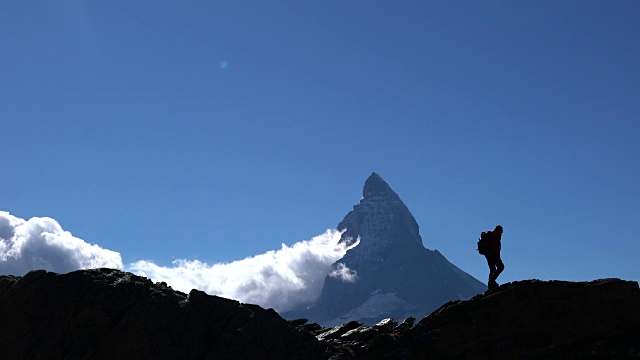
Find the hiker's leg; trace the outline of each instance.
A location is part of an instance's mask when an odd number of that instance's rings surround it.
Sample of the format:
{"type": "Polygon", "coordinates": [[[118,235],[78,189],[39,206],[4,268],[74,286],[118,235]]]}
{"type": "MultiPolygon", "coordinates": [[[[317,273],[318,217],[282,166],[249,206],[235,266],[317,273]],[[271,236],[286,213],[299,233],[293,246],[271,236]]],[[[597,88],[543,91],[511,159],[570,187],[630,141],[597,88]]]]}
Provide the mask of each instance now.
{"type": "Polygon", "coordinates": [[[484,256],[487,260],[487,265],[489,265],[489,282],[491,282],[491,278],[493,277],[493,265],[489,256],[486,255],[484,256]]]}
{"type": "Polygon", "coordinates": [[[486,256],[487,262],[490,270],[489,277],[489,282],[491,282],[495,280],[494,278],[496,271],[496,264],[493,257],[491,256],[486,256]]]}
{"type": "Polygon", "coordinates": [[[494,272],[495,275],[494,280],[497,279],[500,274],[504,269],[505,267],[501,259],[499,258],[497,258],[495,262],[496,269],[494,272]]]}

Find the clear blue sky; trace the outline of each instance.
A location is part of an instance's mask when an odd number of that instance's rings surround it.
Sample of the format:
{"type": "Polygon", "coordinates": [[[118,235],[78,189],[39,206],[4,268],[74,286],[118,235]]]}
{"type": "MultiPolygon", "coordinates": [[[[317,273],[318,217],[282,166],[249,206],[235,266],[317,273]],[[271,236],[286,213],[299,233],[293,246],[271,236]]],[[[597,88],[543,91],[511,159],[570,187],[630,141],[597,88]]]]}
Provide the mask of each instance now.
{"type": "Polygon", "coordinates": [[[145,258],[166,267],[175,259],[198,259],[207,263],[230,262],[310,238],[334,227],[360,198],[363,182],[373,170],[381,175],[406,203],[420,225],[425,247],[440,250],[450,261],[485,282],[486,263],[474,250],[479,232],[503,224],[504,282],[529,278],[583,280],[606,277],[640,280],[638,226],[640,215],[639,163],[640,149],[640,1],[579,1],[194,1],[5,1],[0,4],[0,149],[2,156],[0,208],[20,218],[51,216],[75,236],[121,254],[125,265],[145,258]]]}

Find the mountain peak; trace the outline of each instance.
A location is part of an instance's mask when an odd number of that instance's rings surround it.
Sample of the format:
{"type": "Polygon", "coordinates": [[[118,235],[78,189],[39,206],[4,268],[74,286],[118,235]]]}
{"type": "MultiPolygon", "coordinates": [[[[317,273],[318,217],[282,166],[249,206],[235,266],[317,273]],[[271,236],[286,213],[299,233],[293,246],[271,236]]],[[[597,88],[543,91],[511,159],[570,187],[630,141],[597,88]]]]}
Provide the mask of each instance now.
{"type": "Polygon", "coordinates": [[[422,239],[420,238],[418,225],[413,216],[397,194],[391,188],[377,173],[373,172],[366,180],[363,189],[363,199],[343,219],[338,226],[338,230],[345,230],[341,241],[350,241],[360,238],[360,244],[357,248],[349,251],[350,255],[361,254],[363,261],[378,260],[389,255],[386,247],[409,243],[423,247],[422,239]]]}
{"type": "Polygon", "coordinates": [[[383,179],[379,174],[374,172],[366,179],[363,189],[363,198],[367,199],[373,197],[399,197],[383,179]]]}
{"type": "Polygon", "coordinates": [[[337,270],[326,276],[321,295],[315,302],[305,309],[290,312],[286,315],[295,318],[304,317],[318,323],[333,326],[352,320],[373,324],[386,317],[402,318],[423,316],[448,301],[469,298],[486,290],[486,286],[449,262],[441,253],[424,248],[417,222],[407,207],[381,176],[374,172],[365,181],[362,198],[338,225],[337,229],[343,231],[340,242],[350,244],[359,240],[356,246],[352,247],[334,264],[335,270],[348,269],[353,276],[350,281],[336,275],[337,270]]]}

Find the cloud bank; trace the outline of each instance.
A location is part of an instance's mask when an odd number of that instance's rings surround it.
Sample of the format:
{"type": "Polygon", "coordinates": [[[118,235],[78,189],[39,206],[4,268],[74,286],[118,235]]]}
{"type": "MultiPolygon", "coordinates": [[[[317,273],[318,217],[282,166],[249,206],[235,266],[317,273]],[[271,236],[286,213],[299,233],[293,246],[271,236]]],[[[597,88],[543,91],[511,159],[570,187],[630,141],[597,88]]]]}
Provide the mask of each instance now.
{"type": "Polygon", "coordinates": [[[26,221],[11,215],[7,212],[0,211],[0,274],[25,275],[29,270],[42,269],[62,273],[80,269],[105,267],[123,269],[122,259],[119,253],[99,247],[98,245],[90,244],[81,239],[75,237],[69,232],[63,230],[57,221],[45,217],[41,218],[35,217],[26,221]]]}
{"type": "MultiPolygon", "coordinates": [[[[273,308],[280,312],[295,309],[309,304],[319,297],[324,283],[325,276],[334,270],[332,264],[344,256],[348,249],[358,244],[347,245],[339,242],[341,232],[330,230],[310,240],[296,243],[290,247],[285,244],[278,250],[232,262],[211,265],[198,261],[178,260],[173,262],[174,267],[161,267],[149,261],[139,261],[131,265],[128,270],[156,281],[164,281],[176,289],[187,292],[194,288],[204,291],[209,294],[235,299],[245,303],[258,304],[266,308],[273,308]]],[[[343,266],[340,273],[349,273],[350,269],[343,266]]]]}
{"type": "Polygon", "coordinates": [[[90,244],[66,231],[53,219],[44,217],[25,220],[13,216],[7,212],[0,211],[0,274],[24,275],[31,270],[41,269],[61,273],[82,269],[105,267],[126,270],[151,279],[156,282],[163,281],[175,289],[188,293],[193,288],[212,294],[281,311],[286,311],[306,306],[319,297],[327,274],[351,283],[357,279],[357,274],[342,264],[332,265],[343,256],[348,249],[357,246],[358,242],[339,243],[342,232],[330,230],[310,240],[298,242],[290,246],[283,244],[280,249],[229,263],[209,264],[196,260],[176,260],[171,267],[160,266],[149,260],[138,261],[124,268],[120,253],[90,244]]]}

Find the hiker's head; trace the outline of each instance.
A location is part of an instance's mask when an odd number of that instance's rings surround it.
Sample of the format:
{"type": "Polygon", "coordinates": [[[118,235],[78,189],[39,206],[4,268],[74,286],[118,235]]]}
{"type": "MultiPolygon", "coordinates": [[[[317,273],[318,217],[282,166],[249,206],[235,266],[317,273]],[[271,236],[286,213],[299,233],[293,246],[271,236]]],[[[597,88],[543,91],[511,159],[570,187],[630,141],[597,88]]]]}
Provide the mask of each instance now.
{"type": "Polygon", "coordinates": [[[494,231],[499,233],[503,233],[503,227],[501,225],[497,225],[494,230],[494,231]]]}

